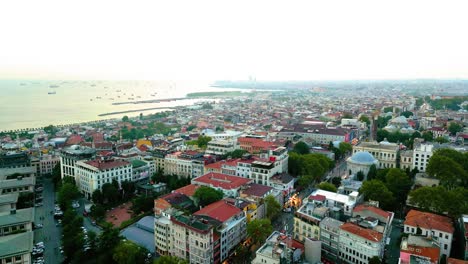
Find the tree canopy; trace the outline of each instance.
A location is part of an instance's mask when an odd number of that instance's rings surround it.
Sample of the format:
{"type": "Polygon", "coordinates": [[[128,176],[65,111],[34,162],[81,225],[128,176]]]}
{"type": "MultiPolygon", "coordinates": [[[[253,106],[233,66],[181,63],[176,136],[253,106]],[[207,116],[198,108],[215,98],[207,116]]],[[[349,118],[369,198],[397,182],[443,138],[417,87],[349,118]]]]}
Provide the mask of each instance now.
{"type": "Polygon", "coordinates": [[[161,256],[155,260],[154,263],[155,264],[188,264],[190,263],[186,260],[173,256],[161,256]]]}
{"type": "Polygon", "coordinates": [[[311,153],[310,152],[309,146],[305,143],[301,141],[297,142],[299,143],[296,143],[293,149],[293,151],[294,151],[302,155],[307,154],[311,153]]]}
{"type": "Polygon", "coordinates": [[[247,232],[248,236],[252,239],[253,244],[255,244],[264,243],[267,237],[272,233],[273,229],[271,222],[269,219],[254,219],[247,224],[247,232]]]}
{"type": "Polygon", "coordinates": [[[447,190],[444,186],[435,186],[433,187],[421,187],[414,190],[409,193],[410,203],[412,205],[414,205],[426,211],[432,211],[441,214],[447,212],[449,216],[457,218],[464,213],[468,212],[468,190],[464,188],[460,187],[451,190],[447,190]]]}
{"type": "Polygon", "coordinates": [[[200,186],[195,192],[193,197],[197,198],[199,202],[199,205],[204,206],[205,206],[220,200],[223,198],[223,193],[221,190],[217,190],[213,188],[206,186],[200,186]]]}
{"type": "Polygon", "coordinates": [[[149,253],[147,249],[139,246],[132,242],[127,240],[128,241],[120,241],[120,243],[114,248],[113,259],[114,260],[119,264],[125,264],[144,263],[147,255],[147,253],[149,253]]]}
{"type": "Polygon", "coordinates": [[[336,186],[331,183],[326,182],[322,182],[316,186],[319,189],[326,190],[324,191],[336,192],[337,190],[336,186]]]}
{"type": "Polygon", "coordinates": [[[386,210],[390,210],[394,203],[394,199],[392,192],[390,192],[383,182],[379,180],[372,180],[368,181],[364,181],[360,191],[363,194],[366,201],[368,200],[379,201],[379,206],[386,210]]]}
{"type": "Polygon", "coordinates": [[[267,212],[266,214],[267,218],[272,219],[276,218],[279,214],[281,211],[282,206],[279,203],[272,195],[267,195],[269,196],[265,197],[265,203],[267,212]]]}
{"type": "Polygon", "coordinates": [[[455,187],[460,186],[468,187],[467,171],[463,169],[462,165],[461,165],[452,159],[447,157],[448,156],[439,155],[436,153],[430,158],[427,166],[426,171],[429,175],[439,179],[442,185],[450,189],[455,187]]]}

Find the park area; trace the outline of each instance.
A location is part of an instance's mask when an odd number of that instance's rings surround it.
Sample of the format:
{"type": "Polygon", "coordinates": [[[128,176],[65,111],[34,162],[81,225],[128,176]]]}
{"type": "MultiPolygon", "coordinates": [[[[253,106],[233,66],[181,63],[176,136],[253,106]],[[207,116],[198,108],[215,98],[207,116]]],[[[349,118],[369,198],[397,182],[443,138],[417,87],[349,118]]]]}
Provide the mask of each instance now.
{"type": "Polygon", "coordinates": [[[129,202],[122,204],[106,212],[106,214],[105,221],[110,223],[115,227],[120,227],[123,222],[131,219],[132,217],[132,212],[131,210],[132,202],[129,202]]]}

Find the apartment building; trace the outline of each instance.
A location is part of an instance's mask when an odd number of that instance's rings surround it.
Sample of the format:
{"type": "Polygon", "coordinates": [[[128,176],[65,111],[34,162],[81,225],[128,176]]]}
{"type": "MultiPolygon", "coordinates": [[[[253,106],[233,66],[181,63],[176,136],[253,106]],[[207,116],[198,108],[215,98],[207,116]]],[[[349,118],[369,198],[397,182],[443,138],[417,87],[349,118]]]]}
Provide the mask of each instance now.
{"type": "Polygon", "coordinates": [[[434,149],[434,145],[430,144],[419,144],[414,148],[413,153],[413,157],[412,162],[413,168],[417,168],[420,172],[425,172],[428,164],[429,162],[430,157],[432,157],[434,149]]]}
{"type": "Polygon", "coordinates": [[[114,180],[120,183],[123,181],[132,181],[132,166],[130,162],[122,160],[106,159],[101,159],[99,160],[81,161],[77,161],[74,166],[76,183],[79,190],[89,199],[94,191],[101,188],[105,183],[110,183],[114,180]]]}
{"type": "Polygon", "coordinates": [[[201,176],[204,172],[203,153],[198,152],[194,151],[187,151],[185,152],[176,152],[166,155],[165,158],[164,173],[167,175],[176,175],[179,177],[189,178],[193,178],[201,176]]]}
{"type": "Polygon", "coordinates": [[[423,212],[415,210],[410,210],[406,216],[404,224],[404,233],[409,234],[415,234],[433,238],[439,243],[441,249],[440,253],[449,256],[451,251],[452,244],[453,238],[454,228],[452,220],[448,217],[435,214],[427,212],[423,212]]]}
{"type": "Polygon", "coordinates": [[[75,178],[75,165],[77,161],[84,160],[90,160],[95,158],[96,153],[95,149],[74,145],[67,148],[63,149],[60,154],[61,174],[61,178],[68,176],[75,178]]]}
{"type": "Polygon", "coordinates": [[[339,236],[340,226],[344,224],[344,223],[338,220],[334,219],[330,217],[326,217],[321,220],[319,225],[320,229],[320,240],[322,244],[322,253],[329,259],[333,261],[337,261],[339,256],[339,236]]]}
{"type": "Polygon", "coordinates": [[[252,182],[253,180],[240,177],[217,173],[211,172],[199,177],[192,180],[192,184],[200,186],[206,186],[211,187],[215,189],[223,191],[225,197],[232,197],[234,198],[239,197],[239,194],[241,187],[246,185],[252,182]]]}
{"type": "Polygon", "coordinates": [[[5,194],[19,193],[28,192],[33,192],[36,180],[36,169],[31,166],[26,167],[6,168],[0,169],[0,195],[5,194]]]}
{"type": "Polygon", "coordinates": [[[342,263],[359,264],[363,264],[368,263],[369,259],[375,256],[382,258],[384,252],[385,242],[381,233],[371,229],[362,227],[354,223],[348,222],[340,226],[339,237],[339,258],[342,263]]]}
{"type": "Polygon", "coordinates": [[[56,165],[60,163],[60,157],[58,156],[49,155],[45,155],[41,157],[39,161],[39,167],[40,175],[47,175],[52,173],[56,165]]]}
{"type": "Polygon", "coordinates": [[[386,141],[379,142],[381,143],[373,142],[363,142],[353,147],[353,154],[359,152],[366,151],[373,155],[372,156],[378,160],[378,169],[389,168],[397,168],[397,156],[399,149],[399,145],[394,143],[390,143],[386,141]]]}
{"type": "Polygon", "coordinates": [[[270,264],[291,263],[295,263],[299,261],[301,256],[305,249],[303,244],[293,239],[289,236],[278,231],[274,231],[267,239],[265,243],[256,251],[256,258],[251,262],[254,264],[270,264]]]}
{"type": "Polygon", "coordinates": [[[330,209],[324,205],[326,197],[318,195],[320,196],[313,196],[309,197],[299,209],[295,212],[294,219],[294,238],[300,241],[304,242],[308,238],[315,240],[320,240],[320,223],[324,218],[329,216],[330,212],[330,209]]]}
{"type": "MultiPolygon", "coordinates": [[[[348,195],[340,194],[319,189],[313,192],[308,199],[311,200],[321,201],[323,206],[333,209],[334,213],[339,212],[347,216],[351,216],[354,208],[358,203],[362,199],[358,192],[352,192],[348,195]]],[[[333,218],[339,218],[338,216],[333,218]]]]}
{"type": "Polygon", "coordinates": [[[31,254],[33,246],[33,240],[34,236],[33,229],[33,224],[35,212],[35,208],[16,209],[16,205],[18,197],[18,194],[9,194],[0,196],[0,263],[32,263],[31,254]]]}
{"type": "Polygon", "coordinates": [[[209,142],[208,142],[206,151],[204,152],[207,154],[219,155],[223,155],[233,151],[235,150],[237,146],[234,141],[228,140],[223,140],[219,139],[217,140],[213,140],[209,142]]]}
{"type": "Polygon", "coordinates": [[[440,246],[438,242],[430,238],[422,236],[409,235],[408,237],[403,237],[400,246],[400,264],[420,263],[435,264],[439,264],[440,252],[440,246]]]}
{"type": "Polygon", "coordinates": [[[404,170],[408,169],[411,170],[414,168],[413,165],[413,151],[411,150],[403,150],[405,151],[400,151],[400,168],[404,170]]]}

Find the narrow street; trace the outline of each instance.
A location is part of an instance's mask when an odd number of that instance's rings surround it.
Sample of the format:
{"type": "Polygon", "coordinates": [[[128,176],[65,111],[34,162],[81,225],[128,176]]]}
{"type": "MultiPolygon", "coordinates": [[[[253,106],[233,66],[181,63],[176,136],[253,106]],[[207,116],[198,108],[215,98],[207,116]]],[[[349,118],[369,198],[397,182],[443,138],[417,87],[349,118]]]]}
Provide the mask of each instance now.
{"type": "Polygon", "coordinates": [[[45,263],[61,263],[62,259],[62,256],[59,249],[61,245],[61,227],[56,226],[56,221],[54,218],[53,213],[55,202],[55,194],[54,187],[52,181],[48,178],[43,178],[43,189],[42,193],[43,201],[42,200],[43,206],[35,207],[35,224],[43,224],[43,227],[34,231],[34,241],[35,243],[43,241],[45,245],[44,257],[45,263]]]}

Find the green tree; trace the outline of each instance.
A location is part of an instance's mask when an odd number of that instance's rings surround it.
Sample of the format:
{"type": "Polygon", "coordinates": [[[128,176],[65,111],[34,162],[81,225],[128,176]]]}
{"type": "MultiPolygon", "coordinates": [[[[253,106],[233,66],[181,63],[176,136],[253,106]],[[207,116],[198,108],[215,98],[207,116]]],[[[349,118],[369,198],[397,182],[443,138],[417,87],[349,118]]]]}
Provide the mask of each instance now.
{"type": "Polygon", "coordinates": [[[356,174],[356,177],[358,181],[363,181],[365,176],[363,172],[362,171],[358,171],[356,174]]]}
{"type": "Polygon", "coordinates": [[[115,228],[113,228],[111,224],[105,224],[103,227],[102,232],[99,236],[99,238],[98,251],[101,256],[101,262],[104,263],[104,261],[111,263],[113,262],[112,253],[113,253],[113,249],[120,243],[121,239],[119,232],[119,230],[115,228]]]}
{"type": "Polygon", "coordinates": [[[177,257],[173,256],[161,256],[155,260],[154,263],[155,264],[189,264],[189,262],[187,260],[181,259],[177,257]]]}
{"type": "Polygon", "coordinates": [[[78,217],[75,211],[71,209],[66,209],[64,213],[63,222],[63,231],[62,229],[63,235],[62,243],[64,254],[66,259],[71,260],[80,259],[83,252],[84,237],[83,232],[80,227],[81,227],[83,223],[83,217],[78,217]]]}
{"type": "Polygon", "coordinates": [[[352,150],[352,145],[350,143],[344,142],[340,142],[339,147],[340,152],[343,154],[350,153],[352,150]]]}
{"type": "Polygon", "coordinates": [[[381,259],[377,256],[372,256],[374,257],[370,258],[368,263],[371,264],[380,264],[382,263],[381,259]]]}
{"type": "Polygon", "coordinates": [[[135,183],[130,181],[124,180],[126,181],[122,181],[121,184],[123,192],[124,197],[132,197],[134,194],[136,190],[135,183]]]}
{"type": "Polygon", "coordinates": [[[316,186],[319,189],[326,190],[324,191],[336,192],[337,190],[336,186],[331,183],[326,182],[322,182],[316,186]]]}
{"type": "Polygon", "coordinates": [[[92,199],[93,203],[98,204],[103,204],[104,198],[103,194],[102,194],[101,190],[97,189],[94,191],[93,191],[92,195],[92,199]]]}
{"type": "Polygon", "coordinates": [[[308,188],[314,181],[314,180],[313,176],[309,175],[304,175],[300,176],[297,182],[298,185],[304,188],[308,188]]]}
{"type": "Polygon", "coordinates": [[[147,196],[139,196],[135,198],[134,198],[132,203],[132,207],[131,208],[135,215],[139,215],[140,213],[144,213],[149,212],[153,209],[154,205],[154,198],[151,196],[145,197],[147,196]]]}
{"type": "Polygon", "coordinates": [[[267,218],[271,220],[277,217],[281,211],[281,207],[282,208],[278,201],[272,195],[268,195],[265,199],[266,210],[267,212],[266,214],[267,218]]]}
{"type": "Polygon", "coordinates": [[[331,181],[334,186],[338,188],[341,184],[342,179],[340,178],[342,177],[333,177],[331,181]]]}
{"type": "Polygon", "coordinates": [[[102,205],[98,204],[94,204],[96,205],[91,206],[91,212],[90,212],[92,217],[98,221],[102,221],[105,217],[105,213],[106,213],[105,209],[102,205]]]}
{"type": "Polygon", "coordinates": [[[371,122],[370,121],[369,117],[365,115],[361,115],[361,117],[359,119],[360,122],[364,122],[365,123],[368,125],[370,125],[371,122]]]}
{"type": "Polygon", "coordinates": [[[372,164],[370,168],[369,169],[367,176],[367,180],[371,180],[376,178],[377,176],[377,169],[375,164],[372,164]]]}
{"type": "Polygon", "coordinates": [[[426,171],[430,176],[438,178],[440,180],[441,184],[445,186],[449,189],[454,188],[457,186],[463,186],[467,187],[467,173],[460,164],[456,162],[452,159],[445,156],[437,155],[433,155],[429,160],[426,171]]]}
{"type": "Polygon", "coordinates": [[[404,172],[399,169],[395,168],[391,168],[386,175],[385,182],[387,187],[390,192],[392,192],[397,202],[402,205],[406,203],[407,195],[411,188],[412,182],[409,176],[404,172]]]}
{"type": "Polygon", "coordinates": [[[352,119],[353,117],[354,116],[350,113],[344,113],[342,117],[342,119],[352,119]]]}
{"type": "Polygon", "coordinates": [[[468,152],[463,153],[453,149],[445,148],[441,148],[443,149],[438,149],[435,151],[433,156],[444,156],[451,159],[459,164],[463,167],[465,171],[468,171],[468,152]]]}
{"type": "Polygon", "coordinates": [[[118,201],[119,196],[119,192],[117,188],[111,183],[106,183],[102,185],[102,192],[104,199],[107,203],[114,203],[118,201]]]}
{"type": "Polygon", "coordinates": [[[425,131],[424,133],[423,131],[422,137],[424,140],[424,141],[428,142],[432,142],[433,140],[433,132],[431,131],[425,131]]]}
{"type": "Polygon", "coordinates": [[[386,210],[390,210],[393,208],[395,200],[392,193],[388,189],[382,181],[378,180],[371,180],[369,181],[364,181],[360,191],[363,194],[366,201],[369,200],[378,201],[380,206],[381,207],[386,210]]]}
{"type": "Polygon", "coordinates": [[[271,222],[269,219],[254,219],[247,224],[247,235],[252,239],[252,243],[253,245],[257,245],[261,243],[264,243],[267,237],[272,233],[273,229],[271,222]]]}
{"type": "Polygon", "coordinates": [[[125,264],[144,263],[148,252],[148,250],[139,246],[132,242],[127,240],[128,241],[120,241],[120,243],[114,248],[113,252],[113,260],[114,260],[119,264],[125,264]]]}
{"type": "Polygon", "coordinates": [[[187,131],[191,131],[197,127],[194,125],[189,125],[187,129],[187,131]]]}
{"type": "Polygon", "coordinates": [[[407,118],[411,117],[409,116],[414,116],[414,113],[410,111],[405,111],[401,113],[401,116],[405,116],[407,118]]]}
{"type": "Polygon", "coordinates": [[[434,139],[434,141],[441,144],[450,142],[447,138],[443,137],[438,137],[434,139]]]}
{"type": "Polygon", "coordinates": [[[54,167],[52,171],[52,180],[55,188],[57,188],[59,186],[61,178],[61,168],[60,163],[57,163],[54,167]]]}
{"type": "Polygon", "coordinates": [[[299,143],[296,143],[293,149],[293,151],[297,152],[298,153],[303,155],[304,154],[309,154],[310,152],[309,146],[305,143],[301,141],[297,142],[299,143]]]}
{"type": "Polygon", "coordinates": [[[199,136],[197,140],[197,143],[198,147],[202,148],[206,148],[208,143],[209,142],[213,139],[212,138],[208,136],[199,136]]]}
{"type": "Polygon", "coordinates": [[[122,119],[122,122],[129,122],[129,117],[128,116],[124,116],[122,119]]]}
{"type": "Polygon", "coordinates": [[[229,157],[234,158],[232,159],[238,158],[242,158],[244,154],[249,153],[245,150],[241,149],[236,149],[236,150],[229,152],[222,156],[222,159],[227,159],[229,157]]]}
{"type": "Polygon", "coordinates": [[[197,198],[199,202],[199,205],[204,206],[205,206],[220,200],[223,198],[223,192],[207,186],[200,186],[195,192],[193,197],[197,198]]]}
{"type": "Polygon", "coordinates": [[[58,193],[58,202],[61,208],[64,209],[68,208],[71,204],[72,200],[73,200],[79,197],[79,192],[76,186],[70,183],[64,183],[60,188],[59,192],[58,193]]]}
{"type": "Polygon", "coordinates": [[[450,135],[456,135],[456,133],[461,132],[463,129],[463,127],[459,124],[455,122],[451,122],[448,127],[448,131],[452,134],[450,135]]]}

